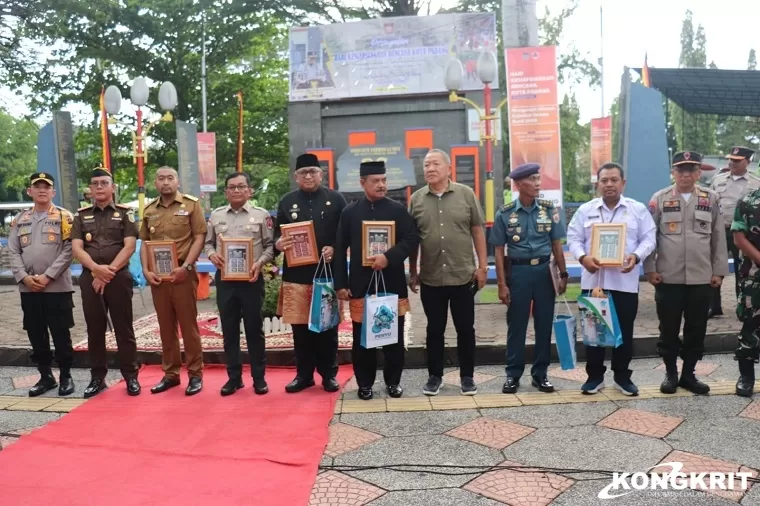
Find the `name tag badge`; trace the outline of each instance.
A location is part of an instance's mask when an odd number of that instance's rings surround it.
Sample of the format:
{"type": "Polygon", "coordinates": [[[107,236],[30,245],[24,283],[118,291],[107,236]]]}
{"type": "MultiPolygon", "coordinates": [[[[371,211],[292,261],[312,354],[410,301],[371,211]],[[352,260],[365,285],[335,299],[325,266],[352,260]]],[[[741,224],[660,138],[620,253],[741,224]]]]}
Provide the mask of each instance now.
{"type": "Polygon", "coordinates": [[[180,210],[176,212],[173,214],[176,216],[189,216],[189,215],[188,211],[184,210],[180,210]]]}
{"type": "Polygon", "coordinates": [[[20,227],[18,233],[18,235],[26,235],[31,233],[31,227],[20,227]]]}
{"type": "Polygon", "coordinates": [[[119,216],[113,215],[111,218],[111,220],[116,221],[121,221],[121,217],[119,216]]]}
{"type": "Polygon", "coordinates": [[[670,201],[665,201],[663,204],[663,212],[678,212],[681,210],[680,205],[680,201],[676,200],[672,200],[670,201]]]}

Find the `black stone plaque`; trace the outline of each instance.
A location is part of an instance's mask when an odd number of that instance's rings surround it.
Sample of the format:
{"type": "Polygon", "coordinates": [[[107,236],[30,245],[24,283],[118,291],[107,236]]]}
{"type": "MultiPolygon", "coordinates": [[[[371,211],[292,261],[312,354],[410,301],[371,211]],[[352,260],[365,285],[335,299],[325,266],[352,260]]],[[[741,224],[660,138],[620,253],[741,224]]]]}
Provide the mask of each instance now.
{"type": "Polygon", "coordinates": [[[196,196],[200,196],[200,180],[198,158],[197,125],[179,120],[176,120],[177,149],[178,153],[178,171],[180,183],[180,192],[196,196]]]}

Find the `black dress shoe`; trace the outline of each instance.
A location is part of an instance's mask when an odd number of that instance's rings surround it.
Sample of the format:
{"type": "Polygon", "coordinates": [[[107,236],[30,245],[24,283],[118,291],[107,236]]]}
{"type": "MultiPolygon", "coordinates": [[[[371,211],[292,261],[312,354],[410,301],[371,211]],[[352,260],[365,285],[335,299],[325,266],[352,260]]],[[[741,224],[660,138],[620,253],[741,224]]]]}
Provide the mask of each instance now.
{"type": "Polygon", "coordinates": [[[391,385],[387,387],[387,391],[388,395],[392,398],[401,398],[403,394],[403,389],[398,385],[391,385]]]}
{"type": "Polygon", "coordinates": [[[508,376],[502,388],[502,392],[506,394],[515,394],[519,386],[519,379],[513,378],[508,376]]]}
{"type": "Polygon", "coordinates": [[[61,374],[60,378],[60,382],[58,394],[60,396],[67,396],[72,394],[75,390],[75,385],[73,380],[71,376],[67,375],[61,374]]]}
{"type": "Polygon", "coordinates": [[[151,393],[155,394],[164,392],[172,388],[180,385],[180,381],[179,377],[164,377],[158,384],[151,388],[151,393]]]}
{"type": "Polygon", "coordinates": [[[198,377],[191,377],[189,381],[188,387],[186,388],[185,395],[190,396],[195,395],[201,391],[203,386],[202,382],[202,378],[198,377]]]}
{"type": "Polygon", "coordinates": [[[243,388],[244,386],[243,382],[241,378],[230,378],[223,386],[220,392],[222,396],[228,396],[234,393],[238,390],[243,388]]]}
{"type": "Polygon", "coordinates": [[[268,385],[264,378],[254,378],[254,383],[253,387],[255,394],[260,395],[266,395],[269,391],[268,385]]]}
{"type": "Polygon", "coordinates": [[[550,393],[555,391],[554,386],[550,383],[546,377],[541,378],[532,378],[532,385],[540,391],[546,393],[550,393]]]}
{"type": "Polygon", "coordinates": [[[297,393],[311,387],[315,385],[313,378],[309,379],[302,378],[297,376],[292,382],[285,386],[285,391],[288,393],[297,393]]]}
{"type": "Polygon", "coordinates": [[[58,387],[58,384],[53,374],[49,371],[41,373],[41,379],[32,387],[30,389],[28,393],[29,397],[36,397],[41,395],[48,391],[58,387]]]}
{"type": "Polygon", "coordinates": [[[328,378],[323,380],[322,384],[325,391],[330,392],[336,392],[340,390],[340,386],[335,378],[328,378]]]}
{"type": "Polygon", "coordinates": [[[128,395],[133,396],[138,396],[141,392],[141,386],[137,378],[131,378],[127,380],[127,391],[128,395]]]}
{"type": "Polygon", "coordinates": [[[677,385],[697,395],[707,395],[710,391],[710,387],[706,384],[697,379],[695,375],[691,374],[682,374],[682,375],[677,385]]]}
{"type": "Polygon", "coordinates": [[[107,389],[107,386],[104,379],[92,379],[91,381],[85,390],[83,395],[85,399],[93,397],[103,391],[107,389]]]}
{"type": "Polygon", "coordinates": [[[371,400],[373,397],[373,392],[372,388],[362,387],[358,389],[358,398],[362,400],[371,400]]]}

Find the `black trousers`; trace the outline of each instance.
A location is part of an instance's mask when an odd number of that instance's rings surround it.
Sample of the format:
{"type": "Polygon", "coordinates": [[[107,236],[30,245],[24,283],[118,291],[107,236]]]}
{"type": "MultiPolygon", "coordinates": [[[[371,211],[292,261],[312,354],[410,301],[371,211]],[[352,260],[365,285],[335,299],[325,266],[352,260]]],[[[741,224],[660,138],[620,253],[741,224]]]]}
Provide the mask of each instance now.
{"type": "Polygon", "coordinates": [[[70,371],[73,360],[73,351],[70,330],[74,326],[73,309],[73,298],[71,292],[56,293],[32,292],[21,292],[21,305],[23,313],[23,324],[29,338],[33,352],[31,357],[41,371],[51,368],[53,357],[50,346],[50,335],[52,335],[55,351],[55,358],[61,371],[70,371]]]}
{"type": "Polygon", "coordinates": [[[671,284],[660,284],[655,287],[655,299],[657,312],[660,323],[660,335],[657,347],[660,355],[666,359],[675,359],[679,354],[684,361],[691,360],[698,361],[703,357],[708,312],[710,305],[712,293],[712,288],[709,284],[695,285],[671,284]],[[684,321],[683,330],[683,342],[679,337],[682,316],[684,321]]]}
{"type": "MultiPolygon", "coordinates": [[[[738,273],[740,262],[740,252],[733,240],[733,233],[731,232],[730,227],[726,229],[726,241],[728,252],[733,260],[734,269],[735,289],[736,297],[738,298],[740,286],[740,281],[738,273]]],[[[712,291],[711,308],[713,313],[718,313],[722,312],[722,307],[721,288],[713,288],[712,291]]],[[[734,308],[733,304],[729,307],[734,308]]]]}
{"type": "Polygon", "coordinates": [[[296,359],[297,377],[309,380],[313,378],[315,370],[319,373],[323,380],[336,377],[338,370],[337,360],[338,340],[338,327],[334,328],[321,333],[311,332],[306,324],[293,324],[294,351],[296,359]]]}
{"type": "Polygon", "coordinates": [[[429,375],[442,377],[444,369],[445,337],[449,307],[457,335],[457,349],[460,372],[460,377],[472,377],[474,373],[475,340],[474,319],[475,310],[474,305],[474,295],[470,289],[470,282],[464,285],[436,287],[422,284],[420,296],[427,322],[427,331],[426,344],[429,375]]]}
{"type": "Polygon", "coordinates": [[[134,335],[132,298],[133,294],[133,278],[127,269],[123,269],[107,284],[102,295],[96,293],[92,287],[93,277],[89,270],[83,270],[80,279],[80,285],[83,309],[87,327],[89,357],[91,362],[91,374],[93,379],[105,379],[108,370],[106,348],[107,313],[110,314],[118,350],[119,363],[122,374],[125,379],[137,378],[138,369],[136,340],[134,335]]]}
{"type": "MultiPolygon", "coordinates": [[[[357,383],[360,388],[371,388],[375,382],[377,366],[377,348],[366,349],[360,345],[362,323],[353,322],[353,339],[352,354],[353,368],[357,383]]],[[[384,381],[387,386],[400,384],[405,359],[404,334],[405,317],[401,315],[398,319],[398,343],[382,347],[384,356],[383,373],[384,381]]]]}
{"type": "Polygon", "coordinates": [[[263,327],[262,308],[265,290],[263,276],[253,283],[244,281],[222,281],[218,270],[215,276],[215,283],[217,287],[217,300],[222,326],[225,356],[229,378],[241,378],[242,374],[240,343],[240,322],[242,316],[251,366],[251,374],[253,378],[264,378],[266,365],[265,342],[263,327]]]}
{"type": "MultiPolygon", "coordinates": [[[[614,303],[622,334],[623,343],[620,347],[612,348],[611,368],[614,374],[614,381],[625,381],[630,380],[631,374],[629,367],[632,357],[634,324],[637,314],[640,294],[610,290],[610,294],[614,303]]],[[[607,347],[586,346],[586,372],[590,379],[602,378],[607,369],[604,363],[607,347]]]]}

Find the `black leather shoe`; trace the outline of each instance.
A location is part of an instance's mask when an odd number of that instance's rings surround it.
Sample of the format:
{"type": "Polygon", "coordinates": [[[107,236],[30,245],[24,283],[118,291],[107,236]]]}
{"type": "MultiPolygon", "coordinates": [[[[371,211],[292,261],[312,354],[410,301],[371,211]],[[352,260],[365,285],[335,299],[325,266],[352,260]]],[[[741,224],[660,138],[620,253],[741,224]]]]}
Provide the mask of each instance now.
{"type": "Polygon", "coordinates": [[[151,393],[155,394],[164,392],[172,388],[180,385],[180,381],[179,377],[164,377],[158,384],[151,388],[151,393]]]}
{"type": "Polygon", "coordinates": [[[679,381],[677,372],[667,372],[665,378],[660,386],[660,390],[662,393],[671,394],[676,393],[679,381]]]}
{"type": "Polygon", "coordinates": [[[508,376],[502,388],[502,392],[506,394],[515,394],[519,386],[519,379],[513,378],[508,376]]]}
{"type": "Polygon", "coordinates": [[[203,386],[201,377],[191,377],[189,381],[188,387],[186,389],[185,393],[188,397],[194,395],[201,391],[203,386]]]}
{"type": "Polygon", "coordinates": [[[323,380],[322,384],[325,391],[330,392],[336,392],[340,390],[340,386],[335,378],[328,378],[323,380]]]}
{"type": "Polygon", "coordinates": [[[61,396],[67,396],[72,394],[75,390],[75,385],[73,380],[70,374],[64,374],[62,373],[60,377],[58,395],[61,396]]]}
{"type": "Polygon", "coordinates": [[[540,391],[546,393],[551,393],[555,391],[554,387],[549,381],[547,377],[541,378],[532,378],[532,386],[536,388],[540,391]]]}
{"type": "Polygon", "coordinates": [[[255,394],[260,395],[266,395],[269,391],[268,385],[264,378],[254,378],[254,383],[253,387],[255,394]]]}
{"type": "Polygon", "coordinates": [[[679,386],[695,394],[700,395],[705,395],[709,393],[710,387],[706,384],[698,380],[694,374],[686,375],[687,374],[682,374],[681,378],[678,382],[678,386],[679,386]]]}
{"type": "Polygon", "coordinates": [[[297,393],[302,391],[315,385],[313,378],[309,379],[302,378],[297,376],[292,382],[285,386],[285,391],[288,393],[297,393]]]}
{"type": "Polygon", "coordinates": [[[28,393],[29,397],[36,397],[41,395],[50,390],[54,389],[59,386],[56,380],[51,371],[47,371],[41,372],[41,379],[32,387],[30,389],[28,393]]]}
{"type": "Polygon", "coordinates": [[[755,378],[754,364],[752,361],[744,360],[739,360],[739,368],[740,376],[736,384],[736,395],[743,397],[752,397],[754,388],[755,378]]]}
{"type": "Polygon", "coordinates": [[[103,391],[107,389],[107,386],[104,379],[92,379],[91,381],[85,390],[83,395],[85,399],[93,397],[103,391]]]}
{"type": "Polygon", "coordinates": [[[234,393],[238,390],[243,388],[244,386],[243,382],[241,378],[230,378],[223,386],[220,392],[222,396],[228,396],[234,393]]]}
{"type": "Polygon", "coordinates": [[[387,388],[387,392],[390,397],[393,398],[401,398],[403,394],[403,389],[398,385],[389,385],[387,388]]]}
{"type": "Polygon", "coordinates": [[[138,396],[141,392],[141,386],[137,378],[127,379],[127,391],[128,395],[133,396],[138,396]]]}
{"type": "Polygon", "coordinates": [[[362,400],[371,400],[373,397],[373,392],[372,388],[368,388],[364,387],[358,389],[358,398],[362,400]]]}

